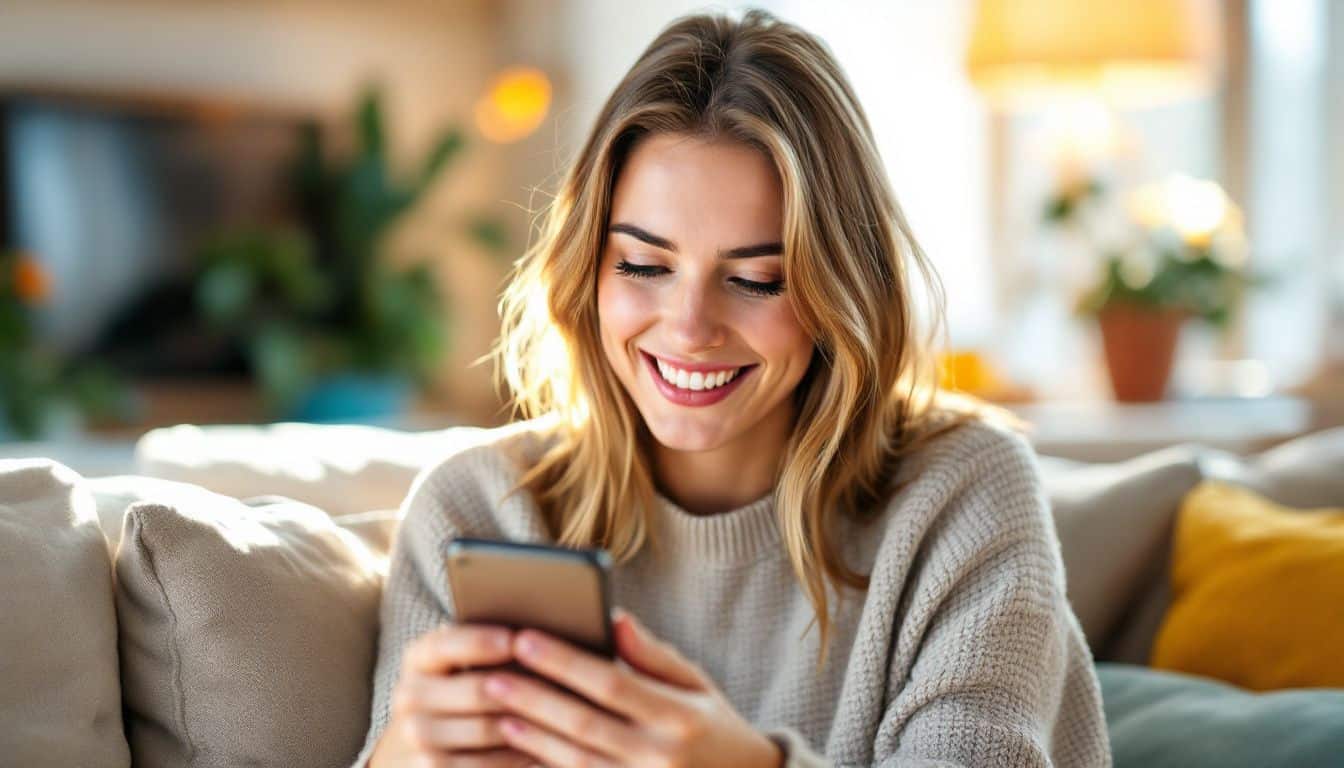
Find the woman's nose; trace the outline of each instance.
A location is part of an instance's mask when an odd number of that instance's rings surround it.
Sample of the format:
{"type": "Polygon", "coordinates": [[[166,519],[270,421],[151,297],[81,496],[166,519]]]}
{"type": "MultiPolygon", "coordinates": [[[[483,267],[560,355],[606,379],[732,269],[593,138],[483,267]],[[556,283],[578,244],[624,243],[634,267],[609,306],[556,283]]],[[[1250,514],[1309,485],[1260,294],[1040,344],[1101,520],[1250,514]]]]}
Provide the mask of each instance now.
{"type": "Polygon", "coordinates": [[[709,286],[687,280],[672,293],[664,315],[673,341],[678,344],[682,352],[694,352],[723,345],[726,334],[719,316],[719,311],[709,286]]]}

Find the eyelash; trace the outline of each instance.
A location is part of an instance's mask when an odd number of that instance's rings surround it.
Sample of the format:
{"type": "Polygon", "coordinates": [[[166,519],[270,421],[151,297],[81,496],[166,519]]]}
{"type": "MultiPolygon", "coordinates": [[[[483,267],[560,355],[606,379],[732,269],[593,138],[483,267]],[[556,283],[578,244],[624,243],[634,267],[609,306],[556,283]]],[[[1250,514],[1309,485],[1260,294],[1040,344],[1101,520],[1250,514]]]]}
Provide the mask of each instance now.
{"type": "MultiPolygon", "coordinates": [[[[768,283],[764,283],[737,278],[730,279],[737,285],[750,293],[760,296],[777,296],[783,292],[784,284],[782,280],[768,283]]],[[[631,277],[642,278],[653,278],[661,275],[667,268],[659,266],[638,265],[622,260],[615,265],[617,272],[631,277]]]]}

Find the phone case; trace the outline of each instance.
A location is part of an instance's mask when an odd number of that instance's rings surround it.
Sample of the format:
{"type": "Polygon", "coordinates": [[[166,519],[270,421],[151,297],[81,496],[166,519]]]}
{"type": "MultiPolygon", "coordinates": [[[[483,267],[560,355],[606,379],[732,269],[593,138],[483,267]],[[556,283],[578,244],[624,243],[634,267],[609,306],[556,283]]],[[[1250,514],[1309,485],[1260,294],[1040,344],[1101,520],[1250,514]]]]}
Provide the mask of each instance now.
{"type": "Polygon", "coordinates": [[[499,624],[515,628],[535,628],[560,637],[605,658],[615,658],[610,617],[610,555],[601,549],[573,549],[547,545],[469,538],[450,541],[446,554],[449,584],[457,621],[499,624]]]}

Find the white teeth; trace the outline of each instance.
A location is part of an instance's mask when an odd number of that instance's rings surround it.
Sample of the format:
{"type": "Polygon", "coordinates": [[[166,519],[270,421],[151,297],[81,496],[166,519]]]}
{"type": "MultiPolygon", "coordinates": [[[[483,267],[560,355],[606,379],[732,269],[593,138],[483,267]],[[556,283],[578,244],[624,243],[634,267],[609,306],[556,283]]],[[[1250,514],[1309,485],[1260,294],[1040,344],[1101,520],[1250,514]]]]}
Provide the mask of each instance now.
{"type": "Polygon", "coordinates": [[[700,391],[712,389],[722,386],[732,380],[742,369],[724,370],[713,373],[689,372],[675,368],[655,358],[659,372],[666,381],[681,389],[700,391]]]}

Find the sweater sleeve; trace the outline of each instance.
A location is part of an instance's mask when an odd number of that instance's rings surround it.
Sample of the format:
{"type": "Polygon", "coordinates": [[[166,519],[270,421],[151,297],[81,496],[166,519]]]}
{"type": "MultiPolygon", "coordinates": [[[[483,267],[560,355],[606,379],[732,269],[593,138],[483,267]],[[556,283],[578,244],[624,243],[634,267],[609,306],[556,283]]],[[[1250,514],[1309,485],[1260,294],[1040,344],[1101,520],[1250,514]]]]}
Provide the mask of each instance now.
{"type": "Polygon", "coordinates": [[[451,620],[451,608],[446,588],[446,570],[441,554],[445,543],[453,537],[452,525],[444,512],[443,498],[434,474],[420,475],[403,504],[404,517],[398,529],[381,602],[379,648],[374,673],[370,724],[364,746],[354,764],[354,768],[364,768],[389,721],[391,693],[398,678],[403,650],[415,638],[451,620]]]}
{"type": "Polygon", "coordinates": [[[1088,649],[1065,597],[1063,568],[1058,544],[1032,450],[1019,435],[997,440],[967,465],[968,474],[929,532],[923,566],[912,573],[912,591],[902,622],[896,656],[913,656],[911,663],[893,668],[888,690],[894,691],[876,735],[873,753],[878,765],[890,768],[932,765],[979,766],[1109,766],[1110,758],[1099,690],[1088,649]]]}

